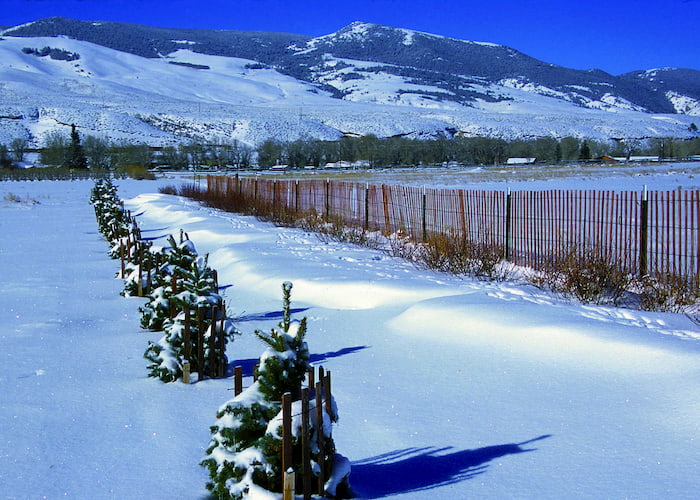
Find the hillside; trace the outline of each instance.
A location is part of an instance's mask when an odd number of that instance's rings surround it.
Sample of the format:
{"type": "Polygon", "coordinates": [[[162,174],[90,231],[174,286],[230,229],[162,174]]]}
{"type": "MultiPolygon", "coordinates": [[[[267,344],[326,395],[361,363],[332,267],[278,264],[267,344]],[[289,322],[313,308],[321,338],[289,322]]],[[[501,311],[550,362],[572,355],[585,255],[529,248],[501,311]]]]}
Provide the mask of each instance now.
{"type": "Polygon", "coordinates": [[[598,70],[580,71],[541,62],[511,48],[488,43],[457,40],[419,32],[358,22],[329,35],[315,38],[283,33],[171,29],[119,23],[50,18],[3,30],[0,53],[0,144],[19,136],[39,145],[45,132],[76,123],[83,133],[160,145],[192,140],[214,142],[237,140],[254,146],[269,138],[289,140],[305,137],[331,140],[347,135],[405,136],[423,138],[458,135],[515,138],[576,136],[600,139],[697,136],[690,128],[700,114],[700,71],[685,69],[650,70],[614,76],[598,70]],[[72,60],[37,55],[45,47],[78,55],[72,60]]]}

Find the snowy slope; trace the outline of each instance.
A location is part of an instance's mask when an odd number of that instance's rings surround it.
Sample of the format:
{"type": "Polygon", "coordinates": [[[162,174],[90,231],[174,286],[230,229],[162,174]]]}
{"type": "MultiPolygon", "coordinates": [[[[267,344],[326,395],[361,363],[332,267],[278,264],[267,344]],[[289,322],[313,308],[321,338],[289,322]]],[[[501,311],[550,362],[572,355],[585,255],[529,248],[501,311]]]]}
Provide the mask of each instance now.
{"type": "Polygon", "coordinates": [[[321,79],[328,86],[347,94],[343,101],[311,85],[251,60],[194,53],[188,45],[162,58],[147,58],[64,37],[4,37],[0,42],[0,144],[20,136],[39,146],[48,130],[65,130],[74,122],[83,134],[160,145],[193,140],[216,142],[238,140],[255,146],[267,139],[292,140],[303,137],[334,140],[345,134],[389,136],[433,137],[440,133],[505,137],[573,136],[603,139],[611,137],[684,137],[692,135],[688,129],[694,117],[687,115],[654,115],[620,107],[614,96],[590,109],[514,82],[491,83],[473,78],[469,79],[475,95],[494,96],[463,104],[441,99],[442,89],[419,84],[387,71],[364,72],[372,63],[329,57],[321,79]],[[47,46],[79,54],[80,58],[71,62],[22,53],[24,48],[40,49],[47,46]]]}
{"type": "MultiPolygon", "coordinates": [[[[119,182],[119,191],[150,237],[185,230],[227,285],[226,298],[243,334],[229,346],[228,357],[244,366],[248,386],[251,366],[264,347],[251,333],[256,328],[269,330],[280,307],[282,281],[294,281],[293,306],[310,319],[308,340],[313,362],[331,370],[341,419],[333,434],[338,450],[353,461],[352,483],[361,498],[524,498],[541,499],[646,498],[695,499],[699,465],[700,330],[686,316],[579,305],[557,298],[526,285],[482,283],[419,270],[379,252],[319,241],[315,236],[200,207],[192,202],[157,193],[157,187],[177,180],[119,182]]],[[[4,498],[206,498],[204,469],[199,466],[218,407],[232,396],[230,379],[207,381],[188,386],[148,380],[142,355],[148,340],[159,336],[138,330],[138,299],[121,298],[116,262],[108,259],[87,200],[92,183],[0,183],[0,251],[4,261],[0,316],[0,352],[2,356],[0,422],[0,481],[4,498]]]]}

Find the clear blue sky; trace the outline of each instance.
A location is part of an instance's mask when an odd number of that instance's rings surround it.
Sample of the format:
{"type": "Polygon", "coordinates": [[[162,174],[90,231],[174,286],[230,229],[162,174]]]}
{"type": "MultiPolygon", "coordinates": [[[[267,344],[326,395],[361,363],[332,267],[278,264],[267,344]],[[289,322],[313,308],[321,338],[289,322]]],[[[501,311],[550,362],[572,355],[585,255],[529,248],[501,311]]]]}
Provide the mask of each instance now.
{"type": "Polygon", "coordinates": [[[316,36],[331,33],[354,21],[364,21],[406,28],[468,40],[491,42],[509,46],[543,61],[577,69],[599,68],[614,74],[640,69],[667,67],[686,67],[700,70],[700,0],[558,0],[347,0],[343,1],[257,0],[0,0],[0,25],[13,25],[51,16],[62,16],[85,20],[110,20],[168,27],[278,31],[316,36]]]}

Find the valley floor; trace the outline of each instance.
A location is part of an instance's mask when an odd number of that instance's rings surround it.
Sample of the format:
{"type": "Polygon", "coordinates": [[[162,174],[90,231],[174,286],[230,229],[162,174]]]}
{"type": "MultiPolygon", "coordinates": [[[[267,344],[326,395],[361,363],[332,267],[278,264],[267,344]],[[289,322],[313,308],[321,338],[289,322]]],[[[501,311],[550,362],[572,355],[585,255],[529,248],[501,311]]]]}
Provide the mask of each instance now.
{"type": "MultiPolygon", "coordinates": [[[[311,234],[205,208],[185,199],[158,193],[158,187],[174,180],[150,182],[119,181],[119,194],[137,217],[145,236],[159,237],[184,230],[220,276],[230,313],[243,333],[227,348],[230,361],[243,366],[248,386],[253,365],[264,348],[251,332],[275,326],[281,306],[281,282],[293,281],[292,307],[309,320],[308,341],[313,363],[331,371],[341,419],[333,433],[338,451],[352,460],[351,484],[360,498],[533,498],[644,498],[695,499],[700,462],[700,328],[683,315],[634,311],[573,303],[525,285],[484,283],[421,270],[377,251],[320,240],[311,234]]],[[[121,282],[114,278],[119,263],[109,260],[88,201],[92,181],[0,183],[0,250],[2,285],[0,292],[0,423],[0,497],[7,499],[95,498],[206,499],[206,471],[200,466],[218,407],[233,396],[231,379],[209,380],[190,385],[161,383],[146,376],[146,362],[142,357],[148,341],[161,335],[139,330],[138,300],[120,297],[121,282]]]]}

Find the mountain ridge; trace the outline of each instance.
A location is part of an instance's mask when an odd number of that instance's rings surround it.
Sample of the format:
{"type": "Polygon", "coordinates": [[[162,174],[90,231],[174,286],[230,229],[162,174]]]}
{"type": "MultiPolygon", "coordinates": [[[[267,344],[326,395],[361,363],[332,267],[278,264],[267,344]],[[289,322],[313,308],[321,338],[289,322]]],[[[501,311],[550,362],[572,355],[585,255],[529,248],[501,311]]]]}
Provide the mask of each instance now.
{"type": "MultiPolygon", "coordinates": [[[[55,95],[54,102],[81,103],[86,113],[124,113],[124,122],[137,120],[157,129],[154,136],[160,136],[165,122],[177,121],[188,139],[201,133],[224,140],[222,129],[236,130],[236,139],[253,144],[265,139],[251,131],[242,135],[243,123],[271,133],[285,128],[284,137],[296,137],[286,128],[299,128],[297,135],[332,139],[344,135],[410,135],[421,138],[442,135],[483,135],[501,137],[573,136],[603,138],[675,136],[695,137],[689,128],[700,113],[700,70],[672,68],[642,70],[615,76],[600,70],[575,70],[540,61],[509,47],[357,21],[331,34],[315,37],[297,34],[227,30],[188,30],[109,22],[47,18],[0,31],[13,48],[0,63],[8,95],[28,82],[35,59],[9,64],[23,48],[20,40],[36,40],[64,51],[90,54],[70,68],[62,65],[58,84],[46,89],[47,82],[31,81],[34,98],[28,93],[17,94],[16,103],[37,107],[45,95],[55,95]],[[159,91],[157,80],[146,74],[164,72],[161,62],[169,64],[168,75],[180,87],[168,86],[168,92],[159,91]],[[99,104],[74,90],[87,85],[102,96],[99,104]],[[134,56],[101,76],[97,69],[112,61],[126,60],[120,53],[134,56]],[[200,116],[202,108],[216,110],[210,119],[221,123],[205,124],[200,116]],[[85,42],[116,53],[81,47],[85,42]],[[220,106],[238,105],[221,116],[220,106]],[[128,92],[137,97],[129,104],[128,92]],[[141,72],[142,78],[129,76],[141,72]]],[[[51,78],[59,78],[56,65],[43,67],[51,78]]],[[[35,135],[41,127],[31,125],[25,135],[35,135]]]]}

